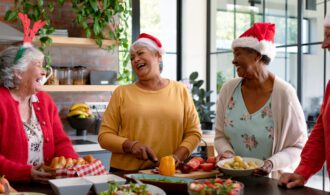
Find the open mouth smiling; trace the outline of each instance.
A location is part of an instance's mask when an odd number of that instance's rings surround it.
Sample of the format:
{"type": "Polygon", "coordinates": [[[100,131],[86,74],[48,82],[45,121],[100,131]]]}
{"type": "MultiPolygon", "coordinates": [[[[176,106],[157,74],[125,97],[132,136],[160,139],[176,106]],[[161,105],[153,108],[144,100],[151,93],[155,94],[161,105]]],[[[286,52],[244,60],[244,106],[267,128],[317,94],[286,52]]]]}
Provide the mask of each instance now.
{"type": "Polygon", "coordinates": [[[137,67],[138,70],[144,67],[146,65],[144,64],[138,64],[137,67]]]}

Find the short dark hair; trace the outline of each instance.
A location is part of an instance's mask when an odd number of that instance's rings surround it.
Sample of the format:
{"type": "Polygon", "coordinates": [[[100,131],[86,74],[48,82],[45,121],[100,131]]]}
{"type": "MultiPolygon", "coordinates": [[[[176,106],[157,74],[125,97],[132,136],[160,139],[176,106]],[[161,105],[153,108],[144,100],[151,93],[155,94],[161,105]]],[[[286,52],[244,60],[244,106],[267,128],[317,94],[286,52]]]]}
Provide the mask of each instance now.
{"type": "Polygon", "coordinates": [[[250,53],[256,53],[260,55],[261,56],[261,60],[265,65],[269,65],[269,64],[271,60],[267,55],[262,55],[261,53],[254,49],[246,47],[241,47],[241,48],[250,53]]]}

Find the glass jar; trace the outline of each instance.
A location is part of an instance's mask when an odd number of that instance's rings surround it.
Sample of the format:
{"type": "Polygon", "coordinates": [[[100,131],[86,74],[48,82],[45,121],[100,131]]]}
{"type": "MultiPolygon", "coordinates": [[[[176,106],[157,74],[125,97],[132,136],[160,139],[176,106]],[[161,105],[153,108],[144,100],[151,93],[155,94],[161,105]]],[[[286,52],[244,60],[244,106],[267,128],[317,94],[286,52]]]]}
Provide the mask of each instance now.
{"type": "Polygon", "coordinates": [[[73,75],[73,84],[76,85],[83,85],[87,84],[87,75],[88,73],[86,67],[80,66],[75,66],[73,69],[74,74],[73,75]]]}
{"type": "Polygon", "coordinates": [[[50,85],[59,85],[60,81],[60,76],[59,74],[60,72],[58,67],[52,67],[53,72],[52,74],[47,81],[47,83],[45,84],[50,85]]]}
{"type": "Polygon", "coordinates": [[[70,67],[60,67],[60,85],[72,85],[73,83],[72,75],[72,71],[70,67]]]}

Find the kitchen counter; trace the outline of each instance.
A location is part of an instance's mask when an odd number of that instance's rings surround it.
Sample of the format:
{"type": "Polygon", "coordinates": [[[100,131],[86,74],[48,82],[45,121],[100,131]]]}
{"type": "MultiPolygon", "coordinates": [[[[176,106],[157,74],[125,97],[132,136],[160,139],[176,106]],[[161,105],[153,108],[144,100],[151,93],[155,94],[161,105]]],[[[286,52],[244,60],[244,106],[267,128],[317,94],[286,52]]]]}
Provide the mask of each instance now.
{"type": "MultiPolygon", "coordinates": [[[[326,195],[329,193],[316,189],[307,187],[303,187],[294,189],[288,189],[278,186],[278,181],[267,177],[255,177],[249,176],[247,177],[238,178],[236,179],[244,184],[244,195],[266,194],[277,195],[302,195],[306,194],[311,195],[326,195]]],[[[50,184],[29,183],[23,184],[25,183],[10,183],[17,191],[22,192],[37,192],[44,193],[48,195],[53,195],[54,193],[51,188],[50,184]]],[[[175,193],[168,193],[169,194],[177,194],[174,189],[163,189],[166,191],[170,191],[175,193]]],[[[92,191],[90,194],[94,194],[92,191]]],[[[236,180],[235,178],[232,179],[236,180]]]]}
{"type": "Polygon", "coordinates": [[[101,147],[98,142],[97,137],[97,135],[88,135],[86,136],[69,136],[70,138],[73,142],[73,146],[76,152],[85,152],[102,151],[106,149],[101,148],[101,147]],[[81,141],[82,141],[84,140],[90,143],[86,143],[82,144],[81,141]],[[79,140],[81,142],[76,142],[75,144],[75,140],[79,140]]]}
{"type": "MultiPolygon", "coordinates": [[[[89,135],[85,136],[70,136],[70,138],[73,142],[73,146],[76,152],[90,152],[99,151],[103,151],[106,149],[100,148],[102,147],[98,144],[97,135],[89,135]],[[83,140],[84,140],[88,142],[93,142],[95,143],[90,143],[78,144],[83,140]],[[76,144],[75,141],[75,140],[78,140],[76,144]]],[[[203,141],[198,145],[201,146],[207,146],[208,154],[210,156],[216,156],[216,152],[214,146],[214,138],[215,134],[214,131],[210,131],[209,133],[204,133],[202,136],[203,141]]]]}

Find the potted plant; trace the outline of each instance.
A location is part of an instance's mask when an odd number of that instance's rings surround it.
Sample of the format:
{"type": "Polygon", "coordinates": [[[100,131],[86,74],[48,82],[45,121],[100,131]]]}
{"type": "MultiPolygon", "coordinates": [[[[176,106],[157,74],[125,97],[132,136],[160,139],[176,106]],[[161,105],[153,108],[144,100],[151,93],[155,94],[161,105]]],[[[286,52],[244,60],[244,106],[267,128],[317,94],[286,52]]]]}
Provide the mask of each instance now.
{"type": "MultiPolygon", "coordinates": [[[[121,83],[128,83],[132,81],[132,74],[129,68],[129,53],[128,25],[129,17],[131,14],[130,6],[130,1],[124,0],[105,0],[101,1],[93,0],[72,0],[72,6],[75,13],[76,13],[75,22],[83,27],[87,37],[93,37],[99,47],[102,47],[102,39],[111,39],[116,40],[119,46],[120,54],[119,58],[122,62],[119,73],[118,80],[121,83]]],[[[115,45],[107,47],[111,51],[115,45]]]]}
{"type": "MultiPolygon", "coordinates": [[[[55,30],[53,26],[51,26],[51,24],[49,14],[53,13],[56,4],[53,2],[49,2],[45,5],[43,0],[34,1],[32,0],[15,0],[14,3],[14,7],[12,10],[8,10],[5,15],[5,20],[10,22],[15,21],[18,19],[18,13],[21,12],[28,15],[28,16],[31,20],[35,22],[39,20],[41,20],[46,21],[46,25],[42,26],[44,27],[39,30],[39,39],[41,43],[40,50],[44,52],[45,55],[46,67],[50,67],[51,63],[52,63],[50,53],[50,51],[46,51],[45,49],[52,44],[52,39],[48,36],[51,35],[55,30]]],[[[65,0],[58,0],[59,5],[63,5],[64,1],[65,0]]]]}
{"type": "MultiPolygon", "coordinates": [[[[128,23],[131,12],[130,8],[131,6],[129,0],[72,0],[71,5],[75,14],[74,20],[77,24],[81,25],[85,32],[87,37],[94,37],[96,44],[100,47],[102,47],[102,39],[112,39],[116,41],[119,47],[119,57],[122,61],[120,68],[119,80],[130,82],[131,80],[131,72],[128,65],[129,59],[128,50],[129,46],[128,23]]],[[[14,7],[6,12],[5,19],[8,21],[15,21],[18,17],[18,12],[26,13],[32,21],[43,20],[47,22],[46,24],[39,32],[40,41],[42,44],[40,49],[45,52],[46,61],[49,66],[51,63],[51,57],[49,51],[45,51],[46,46],[50,46],[53,40],[49,37],[55,30],[51,23],[51,15],[57,5],[59,7],[64,5],[65,1],[63,0],[54,0],[50,1],[40,0],[14,0],[14,7]]],[[[111,51],[116,45],[108,46],[107,50],[111,51]]]]}
{"type": "Polygon", "coordinates": [[[198,72],[192,72],[189,77],[189,82],[192,86],[191,92],[193,98],[194,104],[198,113],[201,125],[202,130],[212,130],[213,122],[213,120],[215,116],[215,111],[211,109],[212,106],[216,104],[215,103],[210,101],[210,96],[213,92],[212,90],[210,91],[206,91],[206,90],[202,88],[202,86],[204,82],[203,80],[198,80],[198,72]]]}

